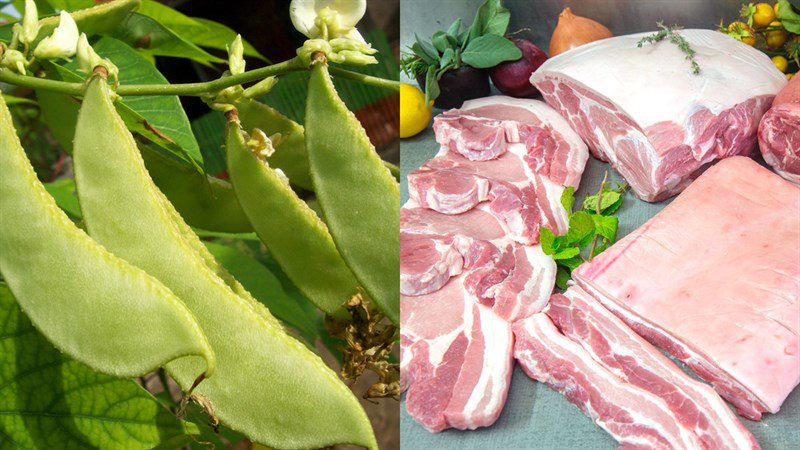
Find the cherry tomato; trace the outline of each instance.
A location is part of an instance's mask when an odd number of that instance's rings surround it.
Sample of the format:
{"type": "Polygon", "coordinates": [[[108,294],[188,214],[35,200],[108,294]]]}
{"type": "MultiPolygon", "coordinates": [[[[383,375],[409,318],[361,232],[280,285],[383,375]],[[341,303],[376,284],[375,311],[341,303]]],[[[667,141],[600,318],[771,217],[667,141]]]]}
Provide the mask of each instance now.
{"type": "Polygon", "coordinates": [[[792,73],[787,73],[786,76],[787,80],[789,80],[795,75],[792,73]]]}
{"type": "Polygon", "coordinates": [[[753,25],[759,28],[763,28],[769,26],[770,23],[774,21],[776,17],[776,13],[772,6],[766,3],[760,3],[755,6],[756,10],[753,16],[753,25]]]}
{"type": "Polygon", "coordinates": [[[728,31],[736,33],[735,38],[746,44],[751,46],[755,45],[756,40],[753,32],[751,28],[746,24],[742,22],[732,22],[728,27],[728,31]],[[747,36],[741,36],[742,32],[747,32],[747,36]]]}
{"type": "Polygon", "coordinates": [[[783,56],[778,55],[771,58],[772,61],[775,66],[783,73],[785,73],[788,67],[788,60],[783,56]]]}

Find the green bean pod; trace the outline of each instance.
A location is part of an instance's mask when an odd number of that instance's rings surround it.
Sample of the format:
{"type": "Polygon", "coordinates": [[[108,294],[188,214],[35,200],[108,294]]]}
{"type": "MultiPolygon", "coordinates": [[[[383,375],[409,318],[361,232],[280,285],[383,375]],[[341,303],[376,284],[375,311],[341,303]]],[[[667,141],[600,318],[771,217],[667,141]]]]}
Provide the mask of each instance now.
{"type": "Polygon", "coordinates": [[[141,376],[178,358],[191,364],[194,369],[186,377],[196,378],[205,371],[207,376],[212,376],[216,364],[214,354],[195,317],[169,289],[147,273],[110,253],[73,224],[37,179],[13,127],[10,112],[0,95],[0,225],[0,271],[25,312],[38,329],[57,347],[74,358],[101,372],[121,377],[141,376]]]}
{"type": "Polygon", "coordinates": [[[282,170],[293,184],[304,189],[312,190],[313,186],[309,172],[309,168],[306,153],[304,131],[303,126],[293,121],[274,109],[258,101],[249,99],[241,99],[235,103],[243,128],[247,130],[258,128],[270,136],[280,134],[281,138],[275,148],[275,152],[267,158],[270,166],[282,170]]]}
{"type": "Polygon", "coordinates": [[[306,144],[311,174],[316,194],[332,237],[343,258],[382,312],[397,325],[399,314],[399,185],[382,162],[361,125],[337,94],[324,61],[315,61],[311,70],[306,115],[306,144]]]}
{"type": "Polygon", "coordinates": [[[232,114],[226,129],[226,144],[228,173],[240,203],[261,240],[265,243],[283,270],[305,296],[324,312],[345,320],[348,316],[341,305],[358,293],[358,282],[339,254],[325,224],[294,192],[265,159],[255,155],[248,146],[242,128],[232,114]]]}
{"type": "MultiPolygon", "coordinates": [[[[105,80],[96,76],[88,85],[78,121],[74,153],[74,163],[79,196],[88,228],[94,238],[171,287],[195,314],[217,356],[217,375],[200,384],[194,392],[209,401],[219,420],[257,442],[283,449],[317,448],[342,443],[350,443],[376,449],[376,443],[368,418],[352,393],[320,358],[284,331],[278,321],[231,277],[223,271],[149,177],[132,136],[115,110],[105,80]]],[[[167,370],[184,387],[191,383],[192,365],[180,361],[167,366],[167,370]]]]}

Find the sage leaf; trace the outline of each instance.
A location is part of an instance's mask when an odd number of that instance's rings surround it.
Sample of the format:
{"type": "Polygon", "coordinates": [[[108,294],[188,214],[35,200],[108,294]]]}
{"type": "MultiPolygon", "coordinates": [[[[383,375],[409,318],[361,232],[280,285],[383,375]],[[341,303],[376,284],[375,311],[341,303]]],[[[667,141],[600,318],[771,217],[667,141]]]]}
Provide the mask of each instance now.
{"type": "Polygon", "coordinates": [[[522,54],[518,47],[506,38],[492,34],[488,34],[471,40],[462,54],[461,57],[464,63],[476,68],[488,68],[493,67],[501,62],[515,60],[521,58],[522,54]]]}
{"type": "Polygon", "coordinates": [[[453,37],[456,38],[458,37],[458,33],[461,26],[462,20],[461,18],[457,18],[451,25],[448,29],[447,32],[448,35],[453,37]]]}

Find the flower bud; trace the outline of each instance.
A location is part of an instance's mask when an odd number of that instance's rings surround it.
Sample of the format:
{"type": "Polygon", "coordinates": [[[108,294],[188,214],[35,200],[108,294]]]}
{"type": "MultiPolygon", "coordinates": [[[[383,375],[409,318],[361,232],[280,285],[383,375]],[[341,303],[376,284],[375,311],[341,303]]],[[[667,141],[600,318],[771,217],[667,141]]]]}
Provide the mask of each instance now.
{"type": "Polygon", "coordinates": [[[0,66],[13,70],[17,70],[21,75],[26,75],[26,70],[27,62],[24,56],[21,51],[10,49],[6,49],[0,61],[0,66]]]}
{"type": "Polygon", "coordinates": [[[229,70],[232,75],[237,75],[243,73],[245,70],[245,61],[243,57],[243,52],[244,50],[241,36],[237,34],[236,38],[228,48],[229,60],[229,70]]]}
{"type": "Polygon", "coordinates": [[[60,14],[60,21],[58,26],[51,35],[46,37],[39,43],[34,51],[34,56],[39,59],[46,59],[69,58],[75,54],[79,36],[77,26],[73,18],[67,12],[63,11],[60,14]]]}
{"type": "Polygon", "coordinates": [[[312,39],[321,38],[326,40],[341,37],[361,38],[359,33],[351,34],[359,20],[363,17],[366,11],[366,0],[292,0],[290,6],[290,16],[293,24],[299,32],[312,39]]]}
{"type": "Polygon", "coordinates": [[[19,40],[24,44],[30,44],[35,41],[39,31],[38,11],[34,0],[25,0],[25,6],[24,13],[21,21],[22,25],[19,36],[19,40]]]}
{"type": "Polygon", "coordinates": [[[89,43],[85,34],[81,32],[76,49],[76,54],[80,70],[80,71],[90,75],[96,67],[101,66],[107,69],[109,78],[116,80],[118,79],[118,68],[111,62],[106,59],[101,58],[93,49],[89,43]]]}

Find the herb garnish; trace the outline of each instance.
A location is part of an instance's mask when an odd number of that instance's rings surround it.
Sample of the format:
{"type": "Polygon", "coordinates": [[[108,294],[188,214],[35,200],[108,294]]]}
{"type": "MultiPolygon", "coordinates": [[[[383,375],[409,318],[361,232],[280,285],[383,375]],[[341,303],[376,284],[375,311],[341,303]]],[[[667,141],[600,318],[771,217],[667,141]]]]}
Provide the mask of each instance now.
{"type": "Polygon", "coordinates": [[[657,25],[661,30],[651,35],[644,37],[637,42],[637,47],[641,48],[646,43],[655,43],[668,38],[670,42],[678,46],[678,48],[686,54],[685,59],[691,63],[692,73],[696,75],[700,73],[700,69],[699,65],[694,58],[696,54],[695,50],[691,48],[690,44],[685,38],[675,31],[679,29],[677,26],[669,27],[665,26],[660,20],[657,25]]]}
{"type": "Polygon", "coordinates": [[[623,194],[629,185],[613,182],[615,187],[608,187],[607,172],[597,193],[586,197],[579,209],[573,212],[574,196],[574,187],[565,187],[560,200],[569,215],[569,228],[565,235],[557,236],[548,228],[540,228],[540,243],[544,253],[552,256],[557,265],[556,283],[560,289],[566,289],[572,271],[584,262],[590,261],[615,241],[618,228],[618,218],[612,215],[619,209],[623,201],[623,194]]]}

